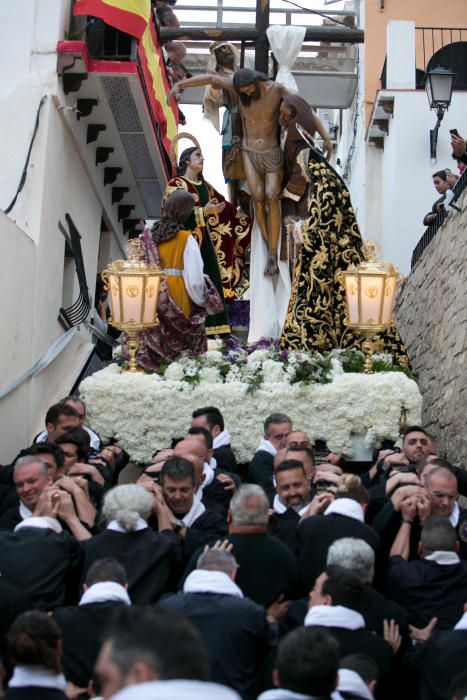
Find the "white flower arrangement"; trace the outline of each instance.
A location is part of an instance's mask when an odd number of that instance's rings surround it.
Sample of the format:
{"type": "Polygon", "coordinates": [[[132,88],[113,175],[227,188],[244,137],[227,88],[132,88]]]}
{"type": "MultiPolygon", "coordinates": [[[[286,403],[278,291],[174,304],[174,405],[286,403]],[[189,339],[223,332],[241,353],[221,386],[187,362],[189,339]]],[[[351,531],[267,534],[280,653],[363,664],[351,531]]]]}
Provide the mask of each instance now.
{"type": "MultiPolygon", "coordinates": [[[[294,352],[284,354],[272,349],[256,350],[250,354],[239,348],[226,355],[217,346],[198,358],[182,357],[161,370],[159,374],[132,374],[123,372],[118,365],[112,364],[83,381],[80,387],[81,396],[86,403],[90,425],[105,439],[115,437],[135,461],[147,462],[155,450],[168,446],[173,437],[183,436],[189,428],[192,410],[213,404],[222,411],[228,429],[232,436],[232,445],[240,463],[251,459],[261,437],[264,419],[271,413],[280,412],[289,415],[295,428],[306,431],[311,438],[325,440],[330,450],[352,456],[353,435],[365,435],[365,447],[377,446],[383,438],[397,440],[401,411],[405,408],[407,424],[420,424],[422,398],[415,381],[399,371],[378,371],[371,375],[348,370],[360,362],[359,353],[335,351],[325,356],[294,352]]],[[[390,367],[385,358],[377,357],[378,361],[390,367]]]]}

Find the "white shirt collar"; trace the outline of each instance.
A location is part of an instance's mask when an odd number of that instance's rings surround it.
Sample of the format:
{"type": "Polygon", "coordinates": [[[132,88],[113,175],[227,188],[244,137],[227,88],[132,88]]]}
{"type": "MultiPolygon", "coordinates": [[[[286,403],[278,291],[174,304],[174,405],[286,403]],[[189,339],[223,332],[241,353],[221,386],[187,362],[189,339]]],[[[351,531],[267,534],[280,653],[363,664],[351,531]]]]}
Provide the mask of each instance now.
{"type": "Polygon", "coordinates": [[[440,565],[451,565],[460,563],[460,559],[456,552],[450,551],[436,551],[425,557],[425,561],[432,561],[440,565]]]}
{"type": "Polygon", "coordinates": [[[55,674],[51,671],[39,666],[25,665],[17,665],[14,670],[13,675],[7,686],[13,688],[32,686],[47,688],[52,688],[65,691],[66,687],[66,682],[65,677],[61,674],[55,674]]]}
{"type": "Polygon", "coordinates": [[[114,581],[103,581],[92,585],[84,592],[79,602],[80,606],[93,603],[113,601],[122,602],[129,606],[131,605],[131,601],[125,588],[121,585],[114,581]]]}
{"type": "Polygon", "coordinates": [[[217,449],[222,446],[229,445],[231,444],[231,436],[228,430],[224,429],[223,431],[213,438],[213,449],[217,449]]]}
{"type": "Polygon", "coordinates": [[[454,630],[467,630],[467,612],[464,612],[463,616],[460,619],[457,623],[454,628],[454,630]]]}
{"type": "Polygon", "coordinates": [[[23,520],[32,516],[32,512],[25,504],[20,501],[19,507],[19,511],[20,515],[23,520]]]}
{"type": "Polygon", "coordinates": [[[143,530],[148,528],[147,522],[143,519],[139,517],[135,528],[130,531],[125,530],[121,525],[116,519],[112,519],[107,525],[106,529],[121,533],[134,532],[143,530]]]}
{"type": "Polygon", "coordinates": [[[352,670],[343,668],[340,668],[338,674],[338,692],[346,692],[356,696],[365,700],[374,700],[374,697],[365,683],[359,674],[352,670]]]}
{"type": "Polygon", "coordinates": [[[45,516],[31,516],[25,518],[19,523],[15,526],[14,533],[22,529],[27,528],[49,529],[53,531],[59,535],[62,531],[62,527],[57,519],[45,516]]]}
{"type": "Polygon", "coordinates": [[[277,450],[274,445],[263,437],[260,441],[256,451],[265,451],[272,455],[274,457],[276,456],[277,452],[277,450]]]}
{"type": "Polygon", "coordinates": [[[337,514],[352,518],[363,523],[364,521],[364,513],[360,504],[353,499],[347,498],[338,498],[330,504],[324,513],[325,516],[333,514],[337,514]]]}
{"type": "Polygon", "coordinates": [[[309,609],[304,621],[304,626],[318,626],[342,628],[352,630],[356,630],[365,628],[365,622],[363,616],[356,611],[343,606],[317,605],[309,609]]]}
{"type": "Polygon", "coordinates": [[[194,496],[192,506],[189,512],[180,520],[186,527],[190,527],[194,522],[197,519],[204,513],[206,509],[200,498],[198,491],[194,496]]]}
{"type": "Polygon", "coordinates": [[[196,569],[189,574],[184,583],[183,590],[184,593],[211,593],[235,596],[235,597],[244,598],[242,591],[226,573],[219,571],[213,571],[200,569],[196,569]]]}
{"type": "Polygon", "coordinates": [[[460,510],[459,506],[457,502],[456,501],[449,517],[450,524],[454,527],[456,527],[458,523],[460,515],[460,510]]]}
{"type": "MultiPolygon", "coordinates": [[[[285,505],[281,502],[278,494],[276,494],[273,501],[273,510],[279,515],[284,513],[288,510],[288,506],[285,505]]],[[[301,518],[305,514],[309,507],[310,503],[308,503],[296,512],[301,518]]],[[[290,508],[294,511],[296,509],[290,508]]]]}
{"type": "Polygon", "coordinates": [[[170,680],[168,681],[153,681],[132,685],[119,691],[113,696],[112,700],[154,700],[155,697],[158,700],[240,700],[240,696],[233,690],[223,685],[207,682],[188,680],[170,680]]]}

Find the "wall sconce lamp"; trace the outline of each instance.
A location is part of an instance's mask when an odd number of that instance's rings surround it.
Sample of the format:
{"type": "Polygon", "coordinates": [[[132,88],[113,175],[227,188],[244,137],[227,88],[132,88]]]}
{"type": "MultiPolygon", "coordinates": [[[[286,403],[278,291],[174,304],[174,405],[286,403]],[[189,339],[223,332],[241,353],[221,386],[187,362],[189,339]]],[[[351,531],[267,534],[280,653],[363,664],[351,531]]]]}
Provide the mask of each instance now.
{"type": "Polygon", "coordinates": [[[452,70],[440,67],[437,67],[428,71],[426,75],[425,86],[428,98],[430,109],[436,111],[437,118],[437,122],[434,129],[430,131],[430,156],[432,160],[436,160],[438,131],[445,112],[449,107],[451,103],[453,86],[457,75],[452,70]]]}

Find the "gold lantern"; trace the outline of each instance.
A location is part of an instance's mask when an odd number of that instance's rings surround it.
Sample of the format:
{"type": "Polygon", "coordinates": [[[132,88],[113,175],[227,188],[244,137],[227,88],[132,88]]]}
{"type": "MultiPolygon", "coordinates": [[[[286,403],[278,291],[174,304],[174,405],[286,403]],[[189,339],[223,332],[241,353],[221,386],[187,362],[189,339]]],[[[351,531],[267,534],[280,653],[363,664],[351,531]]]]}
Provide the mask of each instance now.
{"type": "Polygon", "coordinates": [[[142,371],[137,367],[136,354],[141,342],[136,338],[140,332],[150,329],[158,324],[157,311],[157,304],[161,278],[164,274],[157,265],[153,263],[149,264],[144,261],[145,247],[144,243],[138,239],[132,239],[127,246],[128,259],[111,262],[101,274],[109,293],[109,300],[111,311],[110,324],[128,334],[128,349],[130,356],[129,366],[126,371],[133,372],[142,371]]]}
{"type": "Polygon", "coordinates": [[[345,289],[347,312],[345,322],[347,326],[366,336],[366,340],[362,344],[362,349],[366,356],[365,365],[365,373],[371,373],[372,369],[371,354],[382,351],[384,347],[383,341],[376,335],[393,325],[393,311],[395,296],[401,277],[397,270],[391,263],[376,261],[377,249],[376,243],[369,242],[363,245],[363,253],[366,259],[356,266],[352,264],[346,271],[341,273],[341,280],[345,289]]]}

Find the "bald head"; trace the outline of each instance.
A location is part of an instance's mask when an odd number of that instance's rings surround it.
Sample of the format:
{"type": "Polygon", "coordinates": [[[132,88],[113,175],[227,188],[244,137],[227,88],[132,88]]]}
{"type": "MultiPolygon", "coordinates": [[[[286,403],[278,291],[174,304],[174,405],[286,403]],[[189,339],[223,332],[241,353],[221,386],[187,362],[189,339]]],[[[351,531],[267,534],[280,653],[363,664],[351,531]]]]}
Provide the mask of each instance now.
{"type": "Polygon", "coordinates": [[[182,440],[176,445],[173,452],[174,456],[181,457],[190,461],[194,465],[196,477],[197,487],[203,482],[203,472],[204,462],[207,461],[207,449],[202,439],[200,439],[196,436],[191,436],[182,440]]]}
{"type": "Polygon", "coordinates": [[[301,431],[293,431],[287,436],[285,444],[286,448],[294,447],[298,447],[298,446],[311,448],[312,444],[311,440],[305,432],[301,431]]]}
{"type": "Polygon", "coordinates": [[[457,480],[454,474],[444,467],[436,467],[426,475],[424,480],[428,496],[431,506],[431,511],[432,515],[449,518],[454,508],[458,496],[457,487],[457,480]]]}

